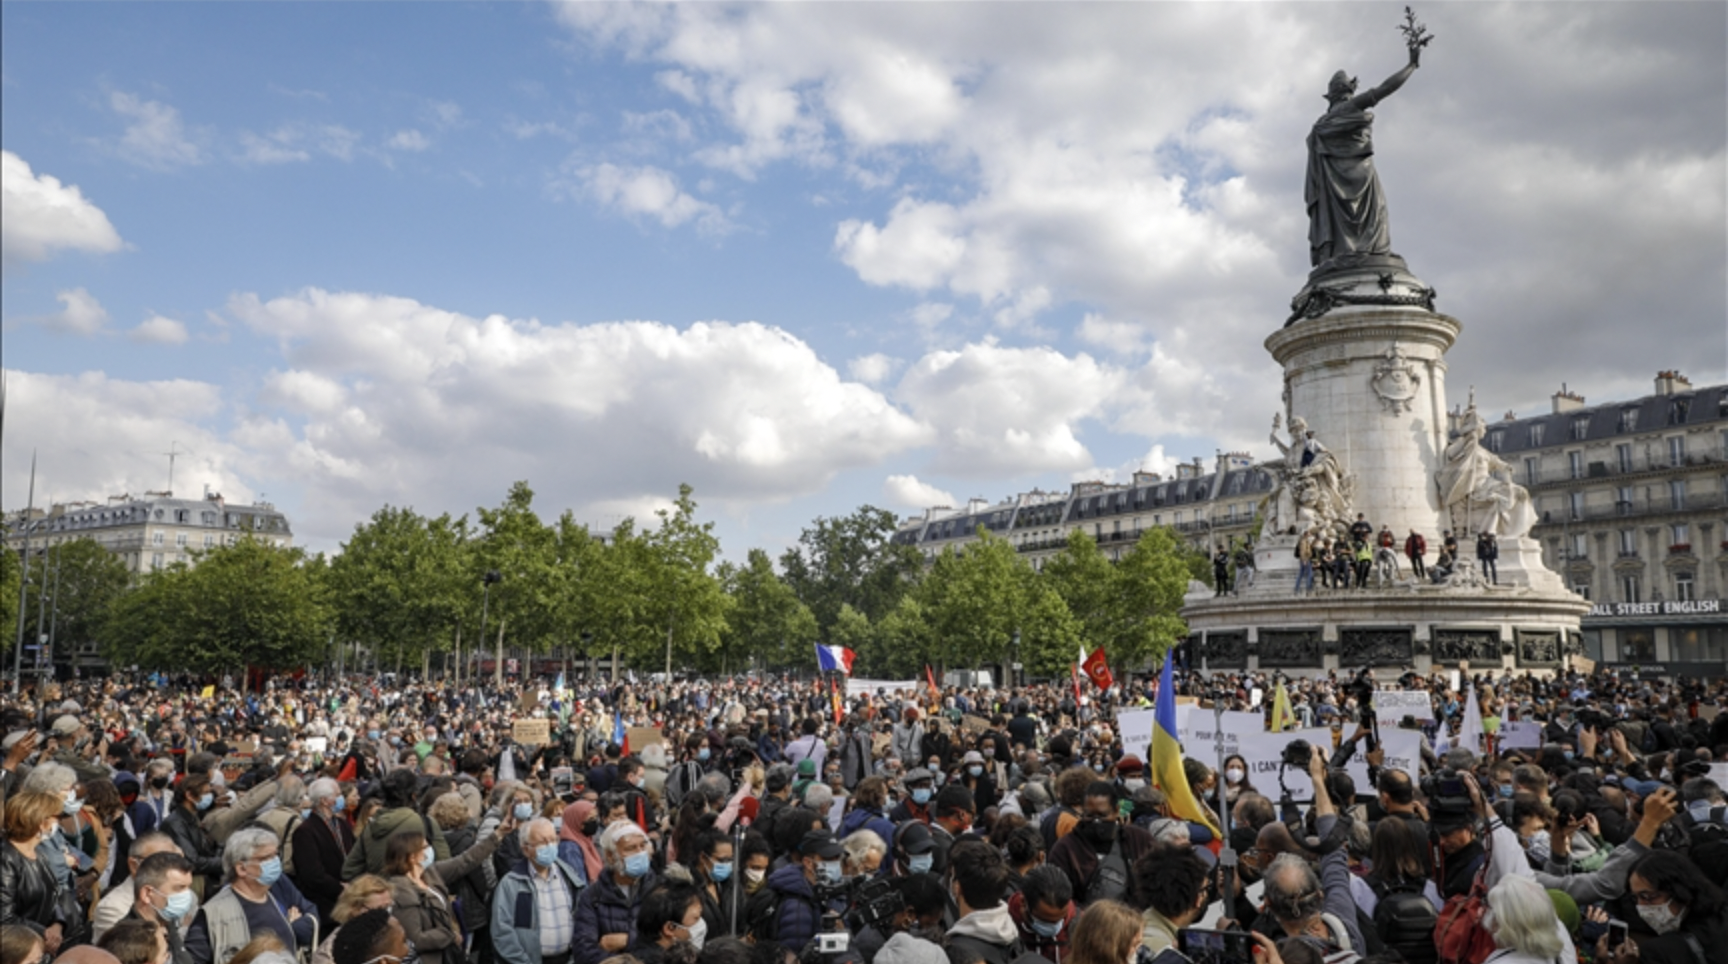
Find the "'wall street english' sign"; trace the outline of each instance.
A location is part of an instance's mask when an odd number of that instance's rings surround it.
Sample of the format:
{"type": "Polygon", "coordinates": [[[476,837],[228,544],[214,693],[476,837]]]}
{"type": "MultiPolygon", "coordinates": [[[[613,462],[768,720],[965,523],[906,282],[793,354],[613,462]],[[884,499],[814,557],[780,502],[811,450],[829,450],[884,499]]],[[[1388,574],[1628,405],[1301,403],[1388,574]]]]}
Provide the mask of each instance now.
{"type": "Polygon", "coordinates": [[[1602,618],[1648,616],[1717,615],[1728,611],[1723,599],[1702,599],[1698,600],[1634,603],[1600,603],[1592,606],[1586,618],[1602,618]]]}

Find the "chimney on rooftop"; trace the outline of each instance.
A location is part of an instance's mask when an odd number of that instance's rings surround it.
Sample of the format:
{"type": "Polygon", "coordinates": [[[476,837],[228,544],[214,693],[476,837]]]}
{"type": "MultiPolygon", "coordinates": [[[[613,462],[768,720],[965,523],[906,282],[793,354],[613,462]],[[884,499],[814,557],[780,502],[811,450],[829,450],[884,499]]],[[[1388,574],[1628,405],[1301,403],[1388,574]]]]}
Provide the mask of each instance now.
{"type": "Polygon", "coordinates": [[[1657,373],[1655,380],[1655,392],[1659,395],[1672,395],[1692,390],[1692,383],[1677,370],[1665,370],[1657,373]]]}
{"type": "Polygon", "coordinates": [[[1584,396],[1569,392],[1565,383],[1562,383],[1561,390],[1551,396],[1553,414],[1559,414],[1576,410],[1582,408],[1586,402],[1584,396]]]}

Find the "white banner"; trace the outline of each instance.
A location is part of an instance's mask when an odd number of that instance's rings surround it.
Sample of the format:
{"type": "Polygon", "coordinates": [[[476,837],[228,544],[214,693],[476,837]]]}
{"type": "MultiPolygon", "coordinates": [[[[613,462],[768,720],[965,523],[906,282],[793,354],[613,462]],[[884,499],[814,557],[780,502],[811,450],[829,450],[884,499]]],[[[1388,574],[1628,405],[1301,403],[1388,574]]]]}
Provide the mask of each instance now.
{"type": "Polygon", "coordinates": [[[1419,720],[1434,720],[1430,694],[1424,691],[1376,691],[1374,695],[1374,704],[1377,717],[1381,723],[1395,725],[1406,715],[1414,717],[1419,720]]]}
{"type": "Polygon", "coordinates": [[[891,697],[899,690],[912,691],[927,684],[915,679],[898,681],[848,678],[845,685],[847,697],[863,695],[876,696],[879,690],[891,697]]]}
{"type": "MultiPolygon", "coordinates": [[[[1414,781],[1419,780],[1421,736],[1419,731],[1383,727],[1380,733],[1382,744],[1385,749],[1383,767],[1404,771],[1414,781]]],[[[1355,782],[1358,794],[1371,794],[1375,792],[1368,780],[1368,766],[1365,756],[1367,742],[1365,738],[1356,744],[1356,751],[1345,767],[1355,782]]]]}
{"type": "Polygon", "coordinates": [[[1263,714],[1251,712],[1223,712],[1218,719],[1211,710],[1197,709],[1188,719],[1189,736],[1183,742],[1185,754],[1215,767],[1218,763],[1218,741],[1221,733],[1225,757],[1239,752],[1242,738],[1266,732],[1263,714]]]}
{"type": "Polygon", "coordinates": [[[1538,749],[1541,745],[1543,728],[1542,724],[1531,721],[1502,721],[1498,731],[1498,749],[1538,749]]]}
{"type": "MultiPolygon", "coordinates": [[[[1149,767],[1150,763],[1150,744],[1156,716],[1155,710],[1137,710],[1117,713],[1117,724],[1122,742],[1124,755],[1134,755],[1149,767]]],[[[1189,707],[1178,705],[1176,709],[1180,718],[1182,711],[1189,707]]]]}
{"type": "MultiPolygon", "coordinates": [[[[1331,731],[1327,726],[1307,729],[1286,730],[1280,733],[1261,732],[1240,735],[1239,751],[1248,765],[1249,779],[1258,792],[1270,798],[1276,807],[1281,795],[1279,784],[1280,762],[1284,748],[1291,742],[1298,739],[1307,740],[1311,745],[1318,746],[1330,756],[1332,744],[1331,731]]],[[[1307,800],[1312,798],[1312,785],[1306,767],[1302,769],[1286,768],[1282,771],[1284,785],[1295,800],[1307,800]]]]}
{"type": "Polygon", "coordinates": [[[1711,763],[1708,776],[1718,787],[1728,789],[1728,763],[1711,763]]]}

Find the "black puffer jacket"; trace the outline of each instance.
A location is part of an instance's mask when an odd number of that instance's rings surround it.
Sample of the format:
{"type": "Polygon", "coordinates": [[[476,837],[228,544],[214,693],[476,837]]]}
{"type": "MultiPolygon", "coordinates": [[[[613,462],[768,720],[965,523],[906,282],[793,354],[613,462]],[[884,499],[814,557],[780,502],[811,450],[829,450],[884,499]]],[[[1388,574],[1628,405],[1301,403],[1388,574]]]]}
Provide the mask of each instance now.
{"type": "Polygon", "coordinates": [[[50,871],[40,858],[28,858],[8,842],[0,844],[0,926],[26,926],[39,934],[56,922],[55,905],[57,886],[50,871]]]}
{"type": "Polygon", "coordinates": [[[176,801],[176,805],[161,826],[161,830],[169,836],[193,866],[193,876],[205,878],[206,883],[204,893],[213,896],[221,884],[224,873],[219,845],[202,826],[195,811],[176,801]]]}

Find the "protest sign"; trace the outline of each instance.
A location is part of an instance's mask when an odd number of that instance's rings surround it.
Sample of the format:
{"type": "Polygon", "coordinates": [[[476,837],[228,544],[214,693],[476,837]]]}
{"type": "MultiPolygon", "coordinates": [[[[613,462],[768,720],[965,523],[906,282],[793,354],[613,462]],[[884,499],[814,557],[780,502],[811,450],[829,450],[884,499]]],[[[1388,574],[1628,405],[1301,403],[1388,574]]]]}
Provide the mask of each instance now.
{"type": "Polygon", "coordinates": [[[963,715],[961,722],[961,728],[964,734],[969,737],[975,737],[989,730],[989,720],[975,715],[963,715]]]}
{"type": "Polygon", "coordinates": [[[1536,749],[1540,747],[1543,728],[1541,724],[1530,721],[1506,721],[1501,723],[1498,734],[1498,744],[1500,749],[1536,749]]]}
{"type": "Polygon", "coordinates": [[[1728,787],[1728,763],[1712,763],[1707,777],[1719,787],[1728,787]]]}
{"type": "MultiPolygon", "coordinates": [[[[1408,774],[1413,781],[1419,779],[1421,736],[1419,731],[1388,728],[1383,728],[1380,735],[1381,743],[1385,750],[1383,768],[1400,770],[1408,774]]],[[[1368,765],[1366,759],[1367,740],[1357,742],[1355,752],[1345,766],[1355,783],[1359,794],[1371,794],[1375,792],[1368,782],[1368,765]]]]}
{"type": "Polygon", "coordinates": [[[1250,706],[1257,708],[1262,705],[1264,697],[1264,689],[1255,686],[1250,692],[1250,706]]]}
{"type": "Polygon", "coordinates": [[[1374,705],[1377,717],[1382,724],[1396,724],[1405,716],[1412,716],[1419,720],[1434,720],[1430,695],[1426,691],[1414,690],[1412,691],[1375,691],[1374,696],[1374,705]]]}
{"type": "Polygon", "coordinates": [[[328,737],[308,737],[303,742],[304,747],[308,752],[315,753],[324,753],[328,747],[328,737]]]}
{"type": "Polygon", "coordinates": [[[1243,737],[1265,732],[1264,719],[1260,713],[1248,712],[1224,712],[1215,719],[1214,713],[1202,710],[1192,714],[1189,721],[1190,739],[1184,742],[1184,750],[1187,755],[1215,765],[1218,752],[1219,735],[1222,734],[1223,752],[1226,757],[1239,752],[1243,737]]]}
{"type": "Polygon", "coordinates": [[[1281,770],[1284,789],[1288,790],[1293,800],[1304,801],[1312,799],[1312,784],[1306,769],[1281,768],[1281,758],[1285,747],[1294,740],[1302,739],[1323,749],[1330,746],[1330,728],[1318,727],[1273,733],[1265,732],[1240,734],[1239,752],[1247,763],[1249,780],[1261,794],[1270,797],[1276,805],[1281,796],[1279,780],[1281,770]]]}
{"type": "Polygon", "coordinates": [[[846,697],[854,697],[862,695],[876,696],[879,691],[890,697],[900,691],[913,692],[921,685],[920,681],[914,679],[902,680],[856,679],[848,678],[845,684],[846,697]]]}
{"type": "Polygon", "coordinates": [[[1573,655],[1571,658],[1572,667],[1575,671],[1585,675],[1589,675],[1594,673],[1596,664],[1594,660],[1581,655],[1573,655]]]}
{"type": "Polygon", "coordinates": [[[1721,711],[1721,707],[1712,705],[1700,705],[1698,708],[1698,718],[1708,722],[1713,721],[1721,711]]]}
{"type": "Polygon", "coordinates": [[[1124,754],[1136,756],[1146,763],[1150,762],[1150,743],[1156,715],[1154,710],[1121,711],[1117,715],[1117,722],[1124,754]]]}
{"type": "Polygon", "coordinates": [[[546,745],[550,740],[550,721],[544,718],[518,719],[513,722],[512,739],[518,744],[528,746],[546,745]]]}
{"type": "Polygon", "coordinates": [[[665,743],[664,737],[659,727],[652,727],[632,726],[627,729],[627,739],[631,754],[638,753],[644,748],[650,745],[665,743]]]}

